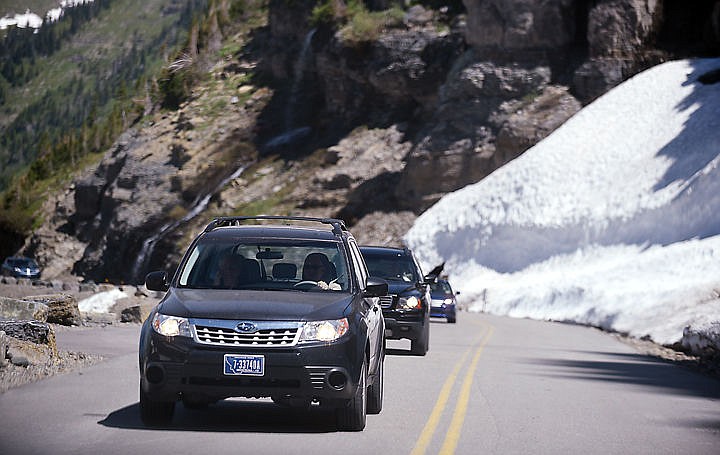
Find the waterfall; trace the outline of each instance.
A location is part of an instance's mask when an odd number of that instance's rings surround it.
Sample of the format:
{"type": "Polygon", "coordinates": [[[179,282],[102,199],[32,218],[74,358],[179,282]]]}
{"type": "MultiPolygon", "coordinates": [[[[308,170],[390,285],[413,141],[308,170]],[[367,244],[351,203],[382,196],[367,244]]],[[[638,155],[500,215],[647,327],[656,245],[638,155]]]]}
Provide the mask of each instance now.
{"type": "Polygon", "coordinates": [[[295,126],[295,109],[297,105],[301,87],[303,80],[303,76],[311,55],[310,51],[312,39],[317,29],[311,29],[306,35],[303,41],[302,47],[295,64],[292,83],[289,97],[285,112],[285,133],[291,131],[295,126]]]}
{"type": "Polygon", "coordinates": [[[194,218],[206,208],[212,196],[221,190],[227,183],[240,176],[246,167],[242,166],[224,179],[211,191],[203,196],[199,196],[193,201],[190,211],[180,219],[166,223],[153,235],[144,241],[137,258],[133,266],[132,273],[133,280],[138,283],[143,281],[141,274],[146,267],[148,262],[152,255],[157,242],[173,231],[182,224],[187,222],[194,218]]]}

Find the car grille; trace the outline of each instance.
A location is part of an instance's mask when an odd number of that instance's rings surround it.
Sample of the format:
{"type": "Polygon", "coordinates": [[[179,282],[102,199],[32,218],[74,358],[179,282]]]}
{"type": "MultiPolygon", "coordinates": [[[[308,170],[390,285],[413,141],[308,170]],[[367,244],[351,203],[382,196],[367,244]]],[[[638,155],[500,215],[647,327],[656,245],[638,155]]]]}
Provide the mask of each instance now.
{"type": "Polygon", "coordinates": [[[393,307],[394,296],[390,295],[386,295],[388,296],[382,296],[378,299],[380,299],[380,304],[383,309],[389,309],[393,307]]]}
{"type": "Polygon", "coordinates": [[[244,333],[236,331],[232,323],[222,327],[214,325],[194,324],[196,339],[199,343],[224,346],[284,347],[293,346],[297,343],[301,329],[299,325],[292,327],[283,327],[261,328],[251,333],[244,333]]]}

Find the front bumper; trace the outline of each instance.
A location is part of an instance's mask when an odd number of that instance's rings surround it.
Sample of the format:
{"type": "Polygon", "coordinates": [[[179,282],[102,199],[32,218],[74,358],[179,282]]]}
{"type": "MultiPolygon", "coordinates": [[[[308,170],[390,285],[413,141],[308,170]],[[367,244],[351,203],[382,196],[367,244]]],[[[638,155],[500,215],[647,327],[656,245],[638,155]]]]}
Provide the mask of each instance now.
{"type": "Polygon", "coordinates": [[[416,340],[421,338],[425,329],[426,319],[423,312],[419,311],[415,312],[383,311],[385,323],[385,334],[387,339],[405,339],[416,340]]]}
{"type": "Polygon", "coordinates": [[[362,361],[356,348],[356,336],[352,333],[337,342],[328,344],[318,342],[279,348],[228,347],[200,345],[190,338],[181,337],[167,338],[152,331],[145,355],[141,357],[141,385],[154,401],[172,401],[182,398],[204,401],[215,401],[230,397],[287,397],[317,400],[323,403],[352,398],[357,388],[362,361]],[[263,355],[265,359],[264,376],[225,376],[223,368],[225,354],[263,355]]]}
{"type": "Polygon", "coordinates": [[[456,316],[456,307],[454,304],[446,305],[448,304],[443,304],[439,306],[431,306],[430,317],[437,317],[449,319],[454,319],[456,316]]]}

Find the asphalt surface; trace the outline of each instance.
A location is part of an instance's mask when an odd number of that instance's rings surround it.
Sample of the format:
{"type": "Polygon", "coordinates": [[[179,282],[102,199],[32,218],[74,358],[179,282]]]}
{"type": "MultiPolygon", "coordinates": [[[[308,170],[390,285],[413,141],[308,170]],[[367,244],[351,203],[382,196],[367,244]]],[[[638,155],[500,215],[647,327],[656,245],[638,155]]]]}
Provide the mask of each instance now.
{"type": "Polygon", "coordinates": [[[287,410],[267,400],[226,400],[199,412],[186,410],[179,403],[172,423],[163,429],[145,428],[138,415],[137,325],[60,331],[56,336],[61,349],[103,354],[107,360],[93,366],[10,390],[0,396],[0,454],[182,454],[186,453],[319,454],[434,454],[439,453],[478,454],[487,453],[510,454],[606,453],[651,454],[720,454],[720,381],[669,363],[638,354],[630,347],[599,331],[579,326],[461,313],[455,326],[441,321],[432,323],[430,351],[426,357],[409,356],[409,341],[390,341],[386,360],[385,397],[383,413],[369,416],[366,429],[360,433],[337,432],[332,414],[319,409],[302,412],[287,410]]]}

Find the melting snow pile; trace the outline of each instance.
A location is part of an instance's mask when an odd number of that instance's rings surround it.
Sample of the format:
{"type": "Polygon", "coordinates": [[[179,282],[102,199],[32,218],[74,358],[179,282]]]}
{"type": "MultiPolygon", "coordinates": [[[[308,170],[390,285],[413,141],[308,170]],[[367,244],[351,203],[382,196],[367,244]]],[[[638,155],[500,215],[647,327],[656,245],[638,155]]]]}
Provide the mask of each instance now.
{"type": "Polygon", "coordinates": [[[671,344],[681,341],[686,330],[688,346],[714,339],[716,343],[720,308],[720,174],[720,83],[700,83],[698,77],[720,68],[720,58],[667,62],[635,76],[590,104],[543,141],[481,181],[445,196],[418,219],[405,238],[427,270],[446,260],[446,272],[471,310],[521,317],[579,322],[671,344]]]}
{"type": "Polygon", "coordinates": [[[129,297],[127,293],[116,288],[111,290],[98,293],[88,298],[82,300],[78,303],[78,307],[81,312],[102,313],[108,313],[118,300],[129,297]]]}

